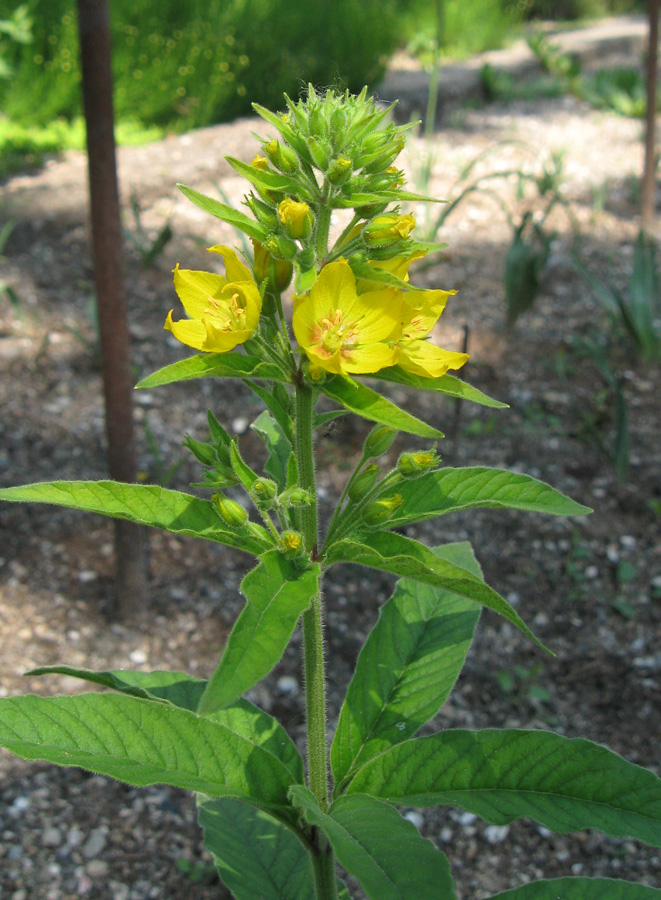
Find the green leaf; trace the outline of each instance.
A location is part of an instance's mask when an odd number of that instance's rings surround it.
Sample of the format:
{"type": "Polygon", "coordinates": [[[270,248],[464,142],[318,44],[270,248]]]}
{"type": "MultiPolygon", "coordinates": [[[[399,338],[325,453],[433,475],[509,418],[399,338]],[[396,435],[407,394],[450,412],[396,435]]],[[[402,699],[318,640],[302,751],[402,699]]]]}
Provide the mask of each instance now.
{"type": "Polygon", "coordinates": [[[367,896],[373,900],[454,900],[455,896],[448,860],[431,842],[421,836],[415,826],[404,818],[388,804],[365,795],[354,794],[338,799],[326,814],[321,810],[312,794],[301,786],[295,786],[290,793],[293,802],[302,808],[307,821],[325,832],[341,865],[359,880],[367,896]]]}
{"type": "Polygon", "coordinates": [[[408,576],[415,580],[438,587],[486,606],[507,619],[542,648],[546,649],[525,624],[508,602],[473,573],[437,557],[429,548],[419,542],[391,532],[375,533],[361,536],[360,540],[347,539],[341,540],[331,546],[326,562],[328,566],[340,562],[356,563],[399,575],[408,576]]]}
{"type": "Polygon", "coordinates": [[[437,378],[426,378],[409,373],[397,366],[382,369],[374,376],[380,380],[405,385],[417,389],[441,393],[454,398],[473,402],[491,408],[509,408],[508,404],[495,400],[457,377],[447,374],[437,378]]]}
{"type": "MultiPolygon", "coordinates": [[[[362,649],[340,715],[331,750],[331,763],[334,779],[339,786],[367,761],[388,747],[411,738],[421,726],[434,717],[447,698],[460,672],[479,617],[480,607],[471,601],[443,590],[406,579],[400,579],[392,596],[381,609],[379,619],[362,649]]],[[[459,564],[480,578],[480,569],[469,544],[465,542],[438,548],[435,552],[449,562],[459,564]]]]}
{"type": "Polygon", "coordinates": [[[276,719],[245,699],[241,699],[230,706],[211,714],[210,720],[227,728],[274,755],[289,771],[294,782],[302,784],[304,777],[304,767],[303,760],[294,743],[283,727],[276,719]]]}
{"type": "Polygon", "coordinates": [[[157,670],[150,672],[130,670],[112,670],[97,672],[65,665],[39,667],[26,672],[25,676],[39,676],[51,674],[59,674],[81,679],[132,696],[153,700],[165,701],[177,707],[195,711],[206,686],[206,681],[198,679],[186,673],[157,670]]]}
{"type": "Polygon", "coordinates": [[[222,880],[237,900],[309,900],[315,896],[314,876],[310,855],[291,829],[264,811],[237,800],[199,798],[198,803],[199,821],[204,833],[204,845],[212,854],[222,880]]]}
{"type": "Polygon", "coordinates": [[[24,759],[47,761],[66,766],[75,766],[134,785],[166,784],[215,796],[229,796],[268,806],[285,808],[291,773],[275,756],[224,726],[174,706],[123,695],[94,693],[67,697],[42,698],[28,695],[0,700],[0,745],[24,759]]]}
{"type": "Polygon", "coordinates": [[[265,554],[257,567],[244,578],[241,589],[246,598],[246,605],[234,625],[219,665],[213,674],[198,709],[200,715],[207,715],[232,703],[268,673],[281,658],[302,613],[309,605],[318,588],[320,568],[316,563],[305,569],[298,568],[296,561],[288,560],[274,549],[265,554]]]}
{"type": "Polygon", "coordinates": [[[615,879],[580,877],[567,877],[550,880],[542,880],[526,884],[514,889],[493,895],[489,900],[559,900],[630,900],[661,900],[661,890],[643,885],[615,879]]]}
{"type": "Polygon", "coordinates": [[[272,391],[259,384],[246,379],[244,382],[263,402],[273,417],[288,440],[293,444],[293,424],[288,410],[289,406],[289,396],[285,387],[281,384],[274,385],[274,388],[278,388],[286,395],[279,397],[272,391]]]}
{"type": "Polygon", "coordinates": [[[199,208],[208,213],[240,230],[253,239],[262,242],[268,237],[269,232],[267,228],[260,223],[227,205],[206,196],[193,189],[181,184],[176,184],[180,191],[199,208]]]}
{"type": "Polygon", "coordinates": [[[229,447],[229,458],[232,469],[237,479],[248,493],[252,490],[253,484],[258,480],[258,476],[246,462],[242,458],[239,450],[238,437],[234,437],[231,441],[229,447]]]}
{"type": "Polygon", "coordinates": [[[550,732],[515,730],[473,731],[455,730],[416,739],[388,749],[365,765],[349,785],[348,792],[368,793],[397,804],[425,806],[439,804],[455,805],[474,813],[493,824],[502,825],[520,817],[527,817],[560,834],[592,827],[612,837],[638,840],[661,847],[661,780],[651,772],[626,761],[605,748],[584,739],[569,739],[550,732]]]}
{"type": "Polygon", "coordinates": [[[443,438],[443,433],[407,413],[381,395],[361,383],[352,384],[338,376],[326,381],[319,385],[320,390],[327,396],[348,410],[371,421],[386,424],[400,431],[426,438],[443,438]]]}
{"type": "Polygon", "coordinates": [[[225,353],[205,353],[196,355],[169,365],[144,378],[136,385],[136,389],[146,389],[182,381],[205,377],[250,378],[264,380],[286,381],[288,380],[278,366],[263,361],[258,357],[250,356],[235,352],[225,353]]]}
{"type": "Polygon", "coordinates": [[[263,411],[257,419],[252,423],[251,428],[256,432],[267,448],[268,457],[263,470],[274,479],[283,491],[287,480],[287,468],[290,455],[292,451],[292,445],[275,419],[268,411],[263,411]]]}
{"type": "MultiPolygon", "coordinates": [[[[65,665],[39,667],[26,672],[25,676],[38,676],[52,674],[60,674],[77,678],[106,687],[124,694],[151,700],[168,702],[177,707],[195,712],[208,682],[184,673],[159,670],[148,672],[129,670],[113,670],[97,672],[65,665]]],[[[272,717],[247,700],[243,699],[228,708],[213,714],[212,720],[271,752],[288,768],[295,782],[303,782],[303,761],[295,745],[283,727],[272,717]]]]}
{"type": "Polygon", "coordinates": [[[39,483],[0,489],[0,499],[15,502],[41,502],[100,514],[162,529],[173,533],[202,538],[224,544],[257,555],[274,545],[264,528],[262,538],[256,530],[231,530],[223,524],[210,502],[184,493],[153,485],[139,485],[108,481],[63,481],[39,483]]]}
{"type": "Polygon", "coordinates": [[[448,468],[426,473],[417,478],[404,481],[396,488],[404,501],[388,521],[388,529],[411,523],[434,518],[447,513],[473,508],[511,509],[565,516],[579,516],[593,512],[590,508],[577,503],[543,482],[526,475],[493,468],[480,467],[448,468]]]}
{"type": "Polygon", "coordinates": [[[420,291],[424,291],[424,288],[419,288],[390,272],[375,265],[371,265],[366,262],[362,263],[354,260],[350,265],[355,276],[363,281],[390,286],[409,292],[420,291]]]}
{"type": "Polygon", "coordinates": [[[226,160],[235,171],[250,181],[254,185],[269,190],[283,191],[292,194],[310,199],[310,192],[304,192],[298,181],[273,171],[260,169],[230,156],[225,156],[226,160]]]}

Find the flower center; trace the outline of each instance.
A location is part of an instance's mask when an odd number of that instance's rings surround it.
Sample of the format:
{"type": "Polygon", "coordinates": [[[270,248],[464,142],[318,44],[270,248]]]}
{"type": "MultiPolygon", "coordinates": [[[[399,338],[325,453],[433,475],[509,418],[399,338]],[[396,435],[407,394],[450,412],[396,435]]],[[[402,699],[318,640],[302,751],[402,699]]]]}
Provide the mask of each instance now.
{"type": "Polygon", "coordinates": [[[332,354],[343,348],[350,349],[355,342],[357,330],[354,326],[348,323],[343,320],[343,314],[341,310],[337,309],[330,313],[328,317],[322,318],[320,322],[320,342],[322,347],[327,353],[332,354]]]}
{"type": "Polygon", "coordinates": [[[246,315],[239,293],[235,293],[227,299],[219,300],[212,297],[208,297],[208,306],[205,311],[205,315],[209,315],[213,320],[214,327],[218,328],[220,331],[227,332],[237,331],[246,329],[246,315]]]}

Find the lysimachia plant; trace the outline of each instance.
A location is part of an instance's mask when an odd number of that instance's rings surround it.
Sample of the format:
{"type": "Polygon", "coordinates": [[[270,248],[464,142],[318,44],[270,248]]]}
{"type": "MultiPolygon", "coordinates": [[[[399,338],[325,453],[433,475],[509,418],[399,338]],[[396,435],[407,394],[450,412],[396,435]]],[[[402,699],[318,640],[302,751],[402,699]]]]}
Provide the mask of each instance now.
{"type": "MultiPolygon", "coordinates": [[[[182,186],[192,202],[250,237],[255,252],[250,259],[223,245],[210,248],[223,262],[225,275],[175,268],[175,287],[188,317],[168,314],[165,327],[199,353],[164,368],[139,383],[144,388],[197,378],[237,378],[259,397],[266,407],[252,426],[267,448],[263,474],[255,472],[212,411],[207,441],[186,440],[202,467],[205,498],[156,486],[97,481],[36,484],[0,490],[3,500],[46,502],[114,516],[235,547],[258,561],[240,586],[246,601],[208,682],[180,672],[90,671],[55,665],[30,674],[67,673],[111,690],[61,697],[22,696],[0,699],[0,744],[24,758],[77,766],[136,785],[165,784],[195,791],[206,842],[223,881],[238,900],[325,900],[351,896],[336,875],[336,860],[373,900],[452,900],[455,896],[448,858],[398,812],[397,806],[457,805],[498,826],[524,816],[559,834],[592,827],[610,836],[661,846],[661,779],[593,743],[534,730],[435,730],[416,737],[447,700],[470,646],[482,607],[487,607],[536,640],[512,606],[485,582],[469,543],[431,547],[401,533],[401,527],[467,508],[517,509],[572,517],[590,511],[536,479],[499,469],[442,467],[435,448],[403,453],[390,471],[379,463],[399,431],[437,442],[443,435],[365,383],[362,376],[495,407],[503,406],[447,372],[463,366],[466,355],[438,348],[429,338],[451,291],[418,289],[409,282],[409,264],[436,248],[413,240],[413,217],[401,214],[401,203],[421,199],[403,189],[404,175],[396,165],[406,129],[386,123],[388,114],[367,97],[310,90],[305,101],[290,102],[282,115],[255,107],[273,130],[252,162],[228,161],[251,184],[244,213],[182,186]],[[331,741],[326,724],[323,578],[341,563],[356,563],[402,576],[359,656],[331,741]],[[375,423],[327,525],[318,524],[314,455],[314,431],[347,410],[375,423]],[[302,618],[307,725],[305,759],[282,725],[243,696],[277,664],[302,618]],[[293,277],[293,316],[289,323],[281,295],[293,277]],[[333,402],[331,411],[316,411],[321,396],[333,402]]],[[[575,877],[529,883],[498,895],[499,900],[660,900],[661,890],[622,881],[575,877]]]]}

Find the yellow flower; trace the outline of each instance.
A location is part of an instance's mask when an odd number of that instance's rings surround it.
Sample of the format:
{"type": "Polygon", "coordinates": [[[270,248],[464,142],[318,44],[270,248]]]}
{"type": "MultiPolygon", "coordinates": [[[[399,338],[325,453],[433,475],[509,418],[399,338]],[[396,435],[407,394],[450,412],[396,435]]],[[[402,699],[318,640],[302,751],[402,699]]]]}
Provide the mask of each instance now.
{"type": "Polygon", "coordinates": [[[401,293],[401,335],[395,345],[398,351],[398,364],[406,371],[423,377],[436,378],[442,376],[450,369],[459,369],[468,360],[468,355],[440,348],[426,340],[444,309],[448,297],[456,293],[456,291],[432,290],[428,291],[401,293]]]}
{"type": "Polygon", "coordinates": [[[396,363],[396,349],[385,340],[398,331],[400,310],[397,300],[399,292],[391,288],[358,294],[354,275],[347,260],[340,260],[324,266],[309,293],[295,298],[292,326],[297,340],[314,366],[336,374],[369,374],[396,363]]]}
{"type": "Polygon", "coordinates": [[[223,246],[215,246],[209,249],[223,256],[227,277],[205,271],[183,270],[177,265],[174,271],[174,282],[176,291],[189,318],[174,322],[170,310],[164,327],[183,343],[196,349],[208,352],[226,352],[249,339],[257,327],[261,310],[261,295],[248,267],[239,260],[234,250],[223,246]]]}
{"type": "Polygon", "coordinates": [[[289,198],[285,198],[278,206],[278,215],[280,222],[288,236],[294,239],[299,239],[309,236],[312,225],[312,218],[309,205],[304,202],[295,201],[289,198]]]}

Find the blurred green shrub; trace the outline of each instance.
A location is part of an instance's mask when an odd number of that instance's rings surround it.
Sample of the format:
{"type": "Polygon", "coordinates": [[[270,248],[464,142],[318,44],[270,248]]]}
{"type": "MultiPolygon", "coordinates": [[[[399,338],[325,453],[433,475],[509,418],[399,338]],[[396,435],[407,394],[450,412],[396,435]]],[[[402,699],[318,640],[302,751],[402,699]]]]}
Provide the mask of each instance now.
{"type": "Polygon", "coordinates": [[[568,20],[597,18],[604,16],[635,12],[643,12],[645,8],[645,0],[523,0],[526,19],[568,20]]]}
{"type": "MultiPolygon", "coordinates": [[[[295,97],[307,80],[323,85],[340,82],[355,91],[378,80],[389,54],[401,39],[397,0],[307,0],[306,4],[284,0],[113,0],[111,7],[116,110],[118,118],[130,118],[178,131],[226,120],[251,112],[251,100],[272,107],[281,107],[284,90],[295,97]]],[[[75,0],[27,0],[28,12],[33,21],[33,42],[29,45],[12,45],[7,52],[7,62],[14,70],[13,80],[0,84],[0,106],[8,118],[21,124],[44,125],[57,118],[71,118],[80,113],[78,44],[75,0]]],[[[9,17],[16,0],[0,0],[0,19],[9,17]]]]}

